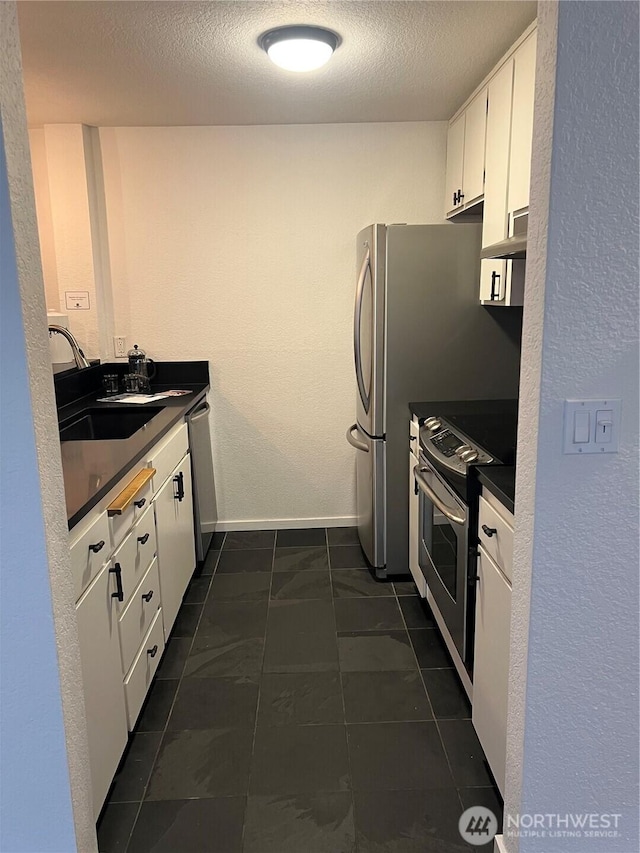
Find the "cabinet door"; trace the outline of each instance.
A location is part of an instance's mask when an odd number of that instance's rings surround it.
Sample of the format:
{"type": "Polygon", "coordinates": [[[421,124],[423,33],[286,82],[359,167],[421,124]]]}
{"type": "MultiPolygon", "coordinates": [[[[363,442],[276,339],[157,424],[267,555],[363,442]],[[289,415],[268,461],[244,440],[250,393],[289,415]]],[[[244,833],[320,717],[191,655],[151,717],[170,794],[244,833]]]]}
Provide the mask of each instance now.
{"type": "Polygon", "coordinates": [[[462,180],[463,192],[462,202],[466,205],[472,204],[481,198],[484,192],[485,154],[485,145],[487,114],[487,89],[485,88],[474,98],[465,111],[464,147],[462,180]]]}
{"type": "Polygon", "coordinates": [[[457,194],[462,191],[465,126],[465,113],[463,113],[449,126],[447,138],[447,157],[445,187],[445,214],[461,206],[464,201],[456,202],[457,194]]]}
{"type": "Polygon", "coordinates": [[[109,568],[105,566],[78,602],[76,608],[88,734],[94,814],[97,818],[127,742],[127,724],[120,655],[115,599],[112,599],[113,585],[110,581],[109,568]]]}
{"type": "Polygon", "coordinates": [[[479,579],[477,587],[474,659],[472,721],[500,791],[504,795],[507,711],[511,605],[511,587],[502,572],[480,546],[477,567],[479,579]]]}
{"type": "Polygon", "coordinates": [[[156,523],[158,562],[165,637],[169,635],[186,589],[195,568],[195,547],[193,506],[190,456],[188,452],[171,474],[154,499],[156,523]]]}
{"type": "Polygon", "coordinates": [[[527,208],[529,204],[529,194],[535,86],[536,52],[537,39],[535,31],[521,46],[514,55],[514,69],[512,123],[509,164],[508,212],[511,217],[517,211],[527,208]]]}

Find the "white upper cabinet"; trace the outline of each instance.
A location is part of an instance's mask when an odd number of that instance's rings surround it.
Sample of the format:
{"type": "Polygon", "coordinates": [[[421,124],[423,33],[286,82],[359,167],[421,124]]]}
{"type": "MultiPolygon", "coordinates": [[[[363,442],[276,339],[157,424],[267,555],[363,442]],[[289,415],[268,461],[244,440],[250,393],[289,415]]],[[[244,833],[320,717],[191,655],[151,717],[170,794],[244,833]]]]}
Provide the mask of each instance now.
{"type": "Polygon", "coordinates": [[[487,90],[485,87],[471,102],[464,111],[449,125],[447,141],[447,161],[445,185],[445,214],[450,216],[468,209],[482,200],[484,189],[484,169],[487,102],[487,90]]]}
{"type": "Polygon", "coordinates": [[[536,53],[537,40],[535,30],[520,46],[514,55],[514,70],[511,133],[509,164],[508,209],[511,230],[513,216],[528,208],[530,179],[535,87],[536,53]]]}
{"type": "Polygon", "coordinates": [[[447,137],[447,154],[445,188],[445,213],[447,214],[456,209],[462,204],[458,200],[458,193],[462,194],[463,163],[464,153],[464,142],[465,114],[463,113],[449,125],[447,137]]]}

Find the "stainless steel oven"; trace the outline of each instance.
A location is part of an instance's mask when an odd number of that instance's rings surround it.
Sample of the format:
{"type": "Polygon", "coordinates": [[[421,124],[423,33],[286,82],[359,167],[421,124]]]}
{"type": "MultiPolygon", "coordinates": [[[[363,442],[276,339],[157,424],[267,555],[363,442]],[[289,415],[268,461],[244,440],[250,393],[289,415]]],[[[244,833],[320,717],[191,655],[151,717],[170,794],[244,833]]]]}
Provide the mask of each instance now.
{"type": "Polygon", "coordinates": [[[420,463],[414,470],[415,481],[420,494],[419,509],[419,565],[451,639],[463,663],[467,661],[467,608],[468,586],[469,518],[469,508],[456,494],[421,452],[420,463]]]}

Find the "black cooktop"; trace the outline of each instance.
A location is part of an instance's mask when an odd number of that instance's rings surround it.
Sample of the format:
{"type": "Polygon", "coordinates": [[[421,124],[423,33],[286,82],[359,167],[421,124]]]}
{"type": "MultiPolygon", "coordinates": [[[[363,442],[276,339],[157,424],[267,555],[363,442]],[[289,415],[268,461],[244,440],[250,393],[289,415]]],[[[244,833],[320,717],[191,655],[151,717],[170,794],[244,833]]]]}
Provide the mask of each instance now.
{"type": "Polygon", "coordinates": [[[517,401],[486,401],[487,405],[485,410],[472,413],[451,413],[441,412],[439,417],[443,417],[453,426],[474,443],[478,444],[487,451],[498,461],[505,465],[512,465],[515,461],[517,426],[517,401]]]}

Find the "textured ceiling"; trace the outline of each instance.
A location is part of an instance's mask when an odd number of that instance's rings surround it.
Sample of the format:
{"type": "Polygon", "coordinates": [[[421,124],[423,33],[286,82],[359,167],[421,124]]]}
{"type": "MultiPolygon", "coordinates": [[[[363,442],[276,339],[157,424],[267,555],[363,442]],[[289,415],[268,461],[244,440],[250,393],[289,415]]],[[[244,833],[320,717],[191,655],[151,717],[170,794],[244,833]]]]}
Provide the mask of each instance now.
{"type": "Polygon", "coordinates": [[[537,3],[524,0],[509,2],[447,0],[443,2],[338,0],[330,2],[293,2],[289,0],[188,2],[56,2],[20,2],[18,6],[29,125],[75,122],[106,126],[210,125],[447,120],[535,16],[537,3]],[[265,29],[284,24],[320,24],[339,32],[343,41],[327,67],[301,76],[275,68],[257,44],[258,37],[265,29]]]}

